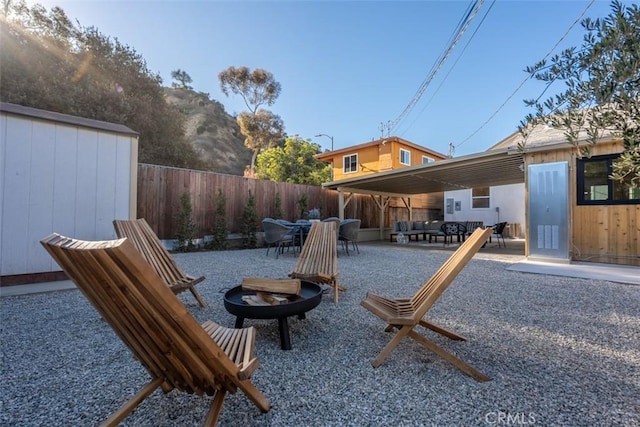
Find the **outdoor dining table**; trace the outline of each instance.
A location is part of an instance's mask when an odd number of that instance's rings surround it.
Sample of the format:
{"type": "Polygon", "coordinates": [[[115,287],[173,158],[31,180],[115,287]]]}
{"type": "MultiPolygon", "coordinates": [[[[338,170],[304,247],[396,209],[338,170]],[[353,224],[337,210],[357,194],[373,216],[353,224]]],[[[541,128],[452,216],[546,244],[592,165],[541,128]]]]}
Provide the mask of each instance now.
{"type": "Polygon", "coordinates": [[[292,222],[285,220],[277,220],[279,223],[293,228],[293,234],[299,238],[299,245],[301,249],[303,247],[304,241],[310,230],[311,226],[311,222],[308,221],[292,222]]]}

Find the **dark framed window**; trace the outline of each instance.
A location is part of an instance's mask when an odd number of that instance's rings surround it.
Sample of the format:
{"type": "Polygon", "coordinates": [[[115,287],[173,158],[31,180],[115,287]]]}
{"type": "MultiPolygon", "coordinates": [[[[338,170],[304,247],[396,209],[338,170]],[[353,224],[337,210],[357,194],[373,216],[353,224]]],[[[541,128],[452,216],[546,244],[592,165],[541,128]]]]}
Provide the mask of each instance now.
{"type": "Polygon", "coordinates": [[[613,161],[618,158],[620,154],[597,156],[577,160],[577,205],[602,205],[625,204],[640,204],[640,187],[634,186],[627,182],[620,182],[610,179],[613,161]]]}
{"type": "Polygon", "coordinates": [[[345,174],[348,173],[353,173],[358,171],[358,156],[357,154],[353,154],[351,155],[343,156],[343,171],[345,174]]]}

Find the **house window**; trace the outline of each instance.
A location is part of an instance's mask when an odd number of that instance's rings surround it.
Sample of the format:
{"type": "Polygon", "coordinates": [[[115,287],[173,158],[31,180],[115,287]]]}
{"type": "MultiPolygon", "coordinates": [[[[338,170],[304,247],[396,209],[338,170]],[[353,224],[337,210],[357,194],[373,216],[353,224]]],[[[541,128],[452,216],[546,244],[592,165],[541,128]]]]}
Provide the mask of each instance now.
{"type": "Polygon", "coordinates": [[[472,189],[472,208],[490,208],[490,192],[489,187],[480,187],[472,189]]]}
{"type": "Polygon", "coordinates": [[[410,151],[402,149],[400,149],[400,163],[406,165],[410,165],[411,163],[410,155],[410,151]]]}
{"type": "Polygon", "coordinates": [[[349,173],[353,173],[358,171],[358,155],[356,154],[351,154],[353,155],[348,155],[343,157],[343,171],[345,174],[349,173]]]}
{"type": "Polygon", "coordinates": [[[629,182],[620,182],[610,179],[613,161],[621,155],[616,153],[615,155],[599,156],[595,156],[588,159],[577,159],[577,205],[602,205],[625,204],[636,204],[640,203],[640,187],[634,186],[629,182]]]}
{"type": "Polygon", "coordinates": [[[422,158],[422,164],[426,164],[433,163],[435,160],[433,158],[426,156],[423,155],[422,158]]]}

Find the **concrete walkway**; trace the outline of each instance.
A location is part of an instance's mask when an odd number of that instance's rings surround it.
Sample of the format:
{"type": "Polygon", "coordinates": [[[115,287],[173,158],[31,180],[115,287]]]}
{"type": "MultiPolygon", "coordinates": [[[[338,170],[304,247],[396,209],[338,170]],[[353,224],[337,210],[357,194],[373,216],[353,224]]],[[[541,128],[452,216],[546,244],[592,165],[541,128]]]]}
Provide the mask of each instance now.
{"type": "Polygon", "coordinates": [[[640,267],[586,262],[573,262],[565,264],[561,263],[544,262],[529,260],[525,260],[512,265],[507,270],[527,273],[574,277],[581,278],[603,280],[620,283],[640,285],[640,267]]]}

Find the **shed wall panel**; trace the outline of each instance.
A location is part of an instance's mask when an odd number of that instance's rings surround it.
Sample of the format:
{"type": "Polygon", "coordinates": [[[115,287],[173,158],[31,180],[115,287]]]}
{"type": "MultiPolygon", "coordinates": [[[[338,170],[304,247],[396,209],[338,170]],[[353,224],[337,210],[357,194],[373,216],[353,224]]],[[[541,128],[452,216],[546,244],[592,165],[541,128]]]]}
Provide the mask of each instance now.
{"type": "MultiPolygon", "coordinates": [[[[125,219],[130,219],[129,216],[131,200],[128,193],[123,190],[131,187],[132,173],[131,162],[133,161],[132,156],[131,146],[134,142],[131,137],[123,136],[117,136],[116,150],[115,179],[114,183],[116,192],[114,211],[114,215],[112,219],[120,218],[125,219]]],[[[136,166],[133,173],[137,173],[137,164],[136,166]]],[[[112,230],[114,237],[116,233],[112,230]]],[[[112,228],[112,223],[110,222],[110,227],[112,228]]]]}
{"type": "Polygon", "coordinates": [[[54,182],[53,213],[53,220],[52,229],[63,235],[70,236],[75,236],[76,207],[77,199],[75,190],[78,179],[78,172],[76,166],[78,159],[77,144],[78,146],[77,129],[65,126],[58,125],[56,128],[56,146],[53,160],[55,165],[54,182]]]}
{"type": "Polygon", "coordinates": [[[96,206],[95,229],[96,236],[101,236],[106,239],[115,237],[115,232],[113,228],[112,222],[115,217],[116,193],[117,136],[110,134],[98,133],[97,157],[96,180],[96,206]]]}
{"type": "Polygon", "coordinates": [[[53,161],[55,150],[55,125],[47,122],[34,122],[31,143],[30,166],[29,205],[27,218],[28,222],[28,233],[25,241],[28,245],[27,252],[27,267],[36,271],[47,271],[52,267],[53,261],[38,241],[49,234],[53,223],[53,213],[52,206],[54,190],[54,165],[53,161]]]}
{"type": "Polygon", "coordinates": [[[74,236],[79,239],[90,240],[96,235],[96,224],[95,220],[97,213],[97,188],[98,136],[96,132],[80,129],[78,131],[78,144],[77,149],[78,157],[76,165],[77,170],[76,193],[76,199],[84,202],[76,204],[76,219],[74,236]]]}
{"type": "Polygon", "coordinates": [[[8,120],[6,128],[6,144],[4,164],[4,187],[2,193],[3,201],[3,239],[1,251],[1,269],[9,274],[26,270],[28,254],[27,238],[29,225],[28,220],[30,176],[31,138],[33,125],[31,121],[19,119],[20,120],[8,120]]]}
{"type": "Polygon", "coordinates": [[[2,246],[3,226],[2,228],[3,221],[4,199],[5,188],[4,187],[5,178],[4,177],[5,170],[6,152],[7,154],[6,145],[6,139],[7,119],[4,115],[0,115],[0,272],[2,267],[1,259],[2,261],[2,246]]]}

